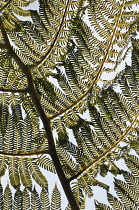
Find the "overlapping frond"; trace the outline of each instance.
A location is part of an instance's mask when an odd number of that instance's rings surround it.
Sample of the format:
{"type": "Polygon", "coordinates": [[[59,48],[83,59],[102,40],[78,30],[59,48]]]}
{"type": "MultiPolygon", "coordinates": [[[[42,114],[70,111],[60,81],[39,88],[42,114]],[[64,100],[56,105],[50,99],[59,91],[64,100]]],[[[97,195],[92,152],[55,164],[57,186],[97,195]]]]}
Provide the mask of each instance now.
{"type": "Polygon", "coordinates": [[[25,17],[29,17],[30,15],[30,11],[27,9],[25,8],[29,7],[30,4],[33,3],[34,0],[25,0],[27,1],[19,0],[7,0],[9,1],[2,0],[0,3],[0,13],[2,14],[2,18],[6,28],[11,29],[11,28],[15,28],[15,22],[18,21],[18,17],[21,16],[22,18],[25,17]]]}
{"type": "MultiPolygon", "coordinates": [[[[138,178],[139,176],[135,177],[132,173],[126,171],[122,171],[123,176],[125,180],[125,181],[120,180],[116,179],[115,179],[114,183],[114,187],[116,192],[118,196],[118,198],[114,196],[108,192],[107,193],[107,197],[109,202],[113,209],[117,210],[122,209],[124,210],[129,209],[138,209],[139,205],[139,199],[138,201],[139,193],[138,186],[139,180],[138,178]]],[[[96,203],[96,207],[99,208],[104,205],[100,203],[96,203]]],[[[134,172],[131,167],[130,169],[133,173],[134,175],[134,172]]],[[[106,207],[109,209],[110,209],[110,207],[106,207]]]]}
{"type": "MultiPolygon", "coordinates": [[[[80,209],[85,209],[85,201],[84,194],[89,197],[93,196],[92,186],[100,186],[109,191],[109,186],[97,180],[98,173],[104,177],[110,172],[115,175],[123,173],[126,182],[115,180],[115,189],[120,199],[119,200],[108,193],[108,199],[112,207],[126,209],[129,205],[135,210],[138,206],[138,192],[135,192],[134,187],[138,190],[138,157],[129,155],[130,147],[139,152],[138,146],[139,90],[139,79],[138,75],[139,67],[139,49],[137,40],[133,40],[132,67],[126,66],[125,70],[118,74],[115,79],[100,90],[98,82],[103,80],[103,72],[108,73],[115,70],[128,51],[129,43],[138,30],[138,12],[133,11],[133,5],[139,2],[135,0],[131,1],[127,0],[117,1],[89,0],[85,2],[81,0],[76,1],[72,0],[45,0],[39,0],[39,11],[21,9],[28,6],[34,1],[0,1],[1,8],[0,27],[0,131],[0,178],[8,170],[10,184],[15,188],[16,192],[12,202],[12,194],[8,184],[3,195],[0,187],[1,205],[5,209],[29,209],[49,209],[56,210],[61,209],[61,196],[56,184],[53,190],[51,202],[48,193],[48,183],[40,168],[56,173],[56,170],[52,161],[48,155],[52,156],[46,134],[46,129],[42,128],[41,119],[38,113],[42,109],[50,121],[51,130],[57,132],[56,149],[64,176],[67,182],[77,179],[73,184],[72,190],[80,209]],[[114,161],[124,158],[126,164],[132,172],[132,175],[119,169],[114,161]],[[40,195],[33,186],[32,179],[43,188],[40,195]],[[86,120],[80,116],[88,109],[90,119],[86,120]],[[21,21],[17,16],[29,16],[31,21],[21,21]],[[32,95],[33,90],[40,106],[35,105],[32,95]],[[24,191],[20,191],[20,184],[25,187],[24,191]],[[68,129],[72,130],[72,135],[68,134],[68,129]],[[121,146],[120,142],[124,142],[126,146],[121,146]],[[120,91],[115,90],[116,85],[120,91]],[[71,142],[76,141],[76,146],[71,142]]],[[[112,209],[109,206],[96,202],[96,209],[112,209]]],[[[70,209],[69,204],[66,209],[70,209]]]]}
{"type": "MultiPolygon", "coordinates": [[[[99,171],[102,176],[106,176],[108,171],[115,175],[121,173],[121,171],[116,165],[114,161],[124,156],[129,150],[128,146],[123,147],[119,144],[123,142],[131,146],[132,146],[132,140],[130,145],[130,141],[134,137],[134,141],[138,139],[138,128],[139,106],[138,100],[137,100],[139,92],[138,89],[138,76],[137,71],[139,67],[137,57],[138,59],[138,41],[133,41],[133,48],[134,46],[132,57],[132,67],[126,66],[125,70],[119,74],[112,84],[109,85],[106,89],[104,88],[96,99],[96,104],[92,106],[91,102],[88,102],[91,121],[87,121],[80,119],[76,125],[71,127],[78,146],[76,146],[69,142],[58,140],[61,142],[61,146],[69,153],[74,157],[80,168],[80,172],[76,173],[69,179],[72,180],[77,178],[79,186],[83,189],[88,196],[91,196],[92,192],[91,185],[98,185],[108,190],[108,186],[103,183],[100,183],[96,178],[99,171]],[[116,85],[119,86],[119,91],[114,90],[116,85]]],[[[130,157],[124,160],[137,172],[138,169],[131,162],[130,157]]],[[[137,164],[139,163],[136,157],[132,158],[135,159],[137,164]]]]}
{"type": "Polygon", "coordinates": [[[12,193],[10,188],[8,184],[4,190],[1,184],[0,186],[1,187],[0,190],[1,198],[0,203],[1,201],[1,209],[7,210],[5,209],[7,208],[8,210],[11,209],[17,209],[30,210],[28,209],[37,210],[50,210],[48,209],[55,210],[60,210],[61,208],[61,196],[58,187],[55,185],[52,192],[52,196],[51,199],[48,193],[48,189],[44,188],[43,187],[40,193],[37,192],[35,188],[32,190],[31,191],[26,188],[22,189],[24,190],[17,189],[14,194],[13,199],[12,198],[12,193]],[[50,204],[51,202],[51,206],[50,204]]]}
{"type": "MultiPolygon", "coordinates": [[[[124,1],[114,3],[110,1],[105,2],[103,1],[90,1],[87,7],[87,11],[83,17],[89,19],[89,24],[82,18],[76,17],[73,21],[73,25],[72,29],[73,35],[71,40],[68,46],[68,52],[64,59],[57,70],[58,75],[54,76],[58,81],[60,88],[67,94],[63,98],[63,102],[65,102],[65,107],[62,108],[64,104],[59,101],[61,108],[57,114],[57,110],[49,119],[55,119],[55,117],[57,122],[57,117],[63,115],[61,120],[62,122],[65,120],[67,124],[71,125],[72,119],[78,122],[78,118],[76,115],[77,112],[82,112],[87,109],[86,99],[87,95],[89,98],[89,93],[98,89],[97,85],[98,81],[102,80],[101,74],[102,75],[104,71],[108,73],[114,70],[120,61],[120,59],[122,60],[124,55],[124,51],[128,45],[130,38],[137,28],[136,16],[135,12],[129,12],[129,19],[127,13],[128,7],[124,1]],[[70,105],[66,104],[67,95],[70,100],[70,105]]],[[[95,99],[95,93],[94,96],[95,99]]]]}

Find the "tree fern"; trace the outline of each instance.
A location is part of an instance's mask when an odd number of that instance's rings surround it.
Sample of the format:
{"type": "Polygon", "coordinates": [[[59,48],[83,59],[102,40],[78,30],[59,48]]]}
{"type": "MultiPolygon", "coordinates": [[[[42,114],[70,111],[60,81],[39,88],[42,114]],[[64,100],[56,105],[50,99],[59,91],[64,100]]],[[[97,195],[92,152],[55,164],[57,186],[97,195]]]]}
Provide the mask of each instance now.
{"type": "Polygon", "coordinates": [[[138,99],[139,93],[138,88],[139,50],[138,39],[134,39],[138,30],[138,12],[133,10],[133,6],[138,5],[138,0],[107,1],[99,0],[77,0],[53,0],[39,0],[39,6],[38,10],[29,9],[33,1],[8,0],[0,2],[0,99],[0,174],[1,178],[8,170],[9,183],[5,189],[0,184],[1,204],[1,209],[51,209],[55,210],[62,209],[61,202],[61,194],[56,184],[51,193],[49,191],[49,182],[43,173],[43,169],[57,174],[69,203],[65,209],[85,209],[86,196],[93,197],[93,186],[99,186],[106,190],[110,206],[99,202],[95,201],[96,209],[128,209],[130,205],[132,209],[138,209],[138,157],[129,153],[134,149],[138,155],[138,129],[139,107],[138,99]],[[98,173],[104,178],[109,172],[114,176],[122,174],[125,179],[121,181],[115,178],[114,185],[119,198],[113,196],[109,190],[109,186],[97,179],[98,173]],[[104,77],[104,73],[115,72],[130,50],[132,42],[132,67],[126,65],[125,69],[119,72],[112,81],[104,77]],[[116,161],[123,159],[131,172],[124,171],[118,167],[116,161]],[[41,193],[37,192],[34,181],[42,188],[41,193]],[[87,110],[89,114],[88,121],[84,117],[87,110]],[[99,82],[103,82],[103,88],[99,88],[99,82]],[[15,194],[10,188],[15,187],[15,194]],[[30,18],[24,21],[22,17],[30,18]],[[120,91],[116,91],[117,86],[120,91]]]}

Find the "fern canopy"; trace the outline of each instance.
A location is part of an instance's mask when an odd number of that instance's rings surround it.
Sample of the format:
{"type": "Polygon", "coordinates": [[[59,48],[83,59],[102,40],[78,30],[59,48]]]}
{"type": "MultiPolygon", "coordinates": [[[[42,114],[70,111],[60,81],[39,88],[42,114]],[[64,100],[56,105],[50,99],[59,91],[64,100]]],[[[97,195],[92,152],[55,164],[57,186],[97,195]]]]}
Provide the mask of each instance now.
{"type": "Polygon", "coordinates": [[[139,179],[138,169],[139,165],[138,161],[139,147],[138,141],[139,103],[139,46],[137,36],[139,28],[139,14],[137,10],[138,0],[116,0],[112,1],[94,0],[45,0],[33,1],[11,0],[7,1],[3,0],[0,3],[0,178],[8,172],[9,182],[4,190],[2,180],[0,186],[0,209],[41,209],[62,210],[61,193],[56,183],[51,194],[49,190],[49,183],[45,170],[51,173],[57,174],[69,202],[65,210],[74,210],[85,209],[86,197],[92,197],[94,187],[98,186],[106,190],[109,204],[104,204],[95,200],[95,209],[129,209],[129,205],[134,210],[139,208],[138,193],[138,185],[139,179]],[[106,177],[110,172],[114,183],[114,189],[117,194],[116,197],[111,193],[110,188],[106,183],[99,180],[98,176],[106,177]],[[117,69],[121,68],[121,64],[132,51],[131,58],[132,62],[130,66],[126,64],[125,68],[117,73],[117,69]],[[117,162],[123,160],[129,171],[124,170],[118,166],[117,162]],[[105,75],[111,75],[111,71],[116,76],[111,79],[105,75]],[[37,10],[32,9],[36,2],[37,10]],[[42,191],[37,192],[38,184],[42,191]],[[123,177],[122,181],[118,179],[118,175],[123,177]]]}

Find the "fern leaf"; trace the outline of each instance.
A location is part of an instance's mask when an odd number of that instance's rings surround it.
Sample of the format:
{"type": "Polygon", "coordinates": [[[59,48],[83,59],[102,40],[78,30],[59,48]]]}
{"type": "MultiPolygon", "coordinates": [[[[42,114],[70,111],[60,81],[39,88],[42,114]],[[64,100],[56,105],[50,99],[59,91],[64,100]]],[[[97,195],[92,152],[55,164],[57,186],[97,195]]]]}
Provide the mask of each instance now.
{"type": "Polygon", "coordinates": [[[97,201],[95,201],[95,209],[98,210],[102,209],[103,210],[111,210],[113,209],[108,206],[108,205],[100,203],[97,201]]]}
{"type": "Polygon", "coordinates": [[[34,188],[31,194],[31,209],[34,210],[39,210],[41,207],[39,195],[36,190],[35,188],[34,188]]]}
{"type": "Polygon", "coordinates": [[[17,209],[22,210],[22,207],[23,203],[22,205],[23,200],[22,195],[22,191],[19,189],[18,188],[16,192],[15,192],[13,205],[15,210],[19,210],[17,209]]]}
{"type": "Polygon", "coordinates": [[[47,169],[47,170],[52,172],[55,173],[56,173],[55,167],[54,166],[52,160],[51,161],[48,157],[44,156],[41,156],[37,158],[36,161],[37,165],[41,166],[42,168],[47,169]]]}
{"type": "Polygon", "coordinates": [[[32,182],[31,175],[28,169],[27,160],[22,158],[21,157],[18,161],[19,170],[20,176],[22,183],[24,186],[29,188],[30,190],[32,187],[32,182]]]}
{"type": "Polygon", "coordinates": [[[0,209],[4,210],[3,209],[3,208],[4,202],[3,204],[4,200],[3,189],[1,182],[0,184],[0,209]]]}
{"type": "Polygon", "coordinates": [[[34,162],[33,160],[29,159],[28,158],[27,162],[30,172],[31,173],[33,178],[39,185],[43,187],[47,187],[48,183],[45,177],[42,173],[39,168],[34,162]]]}
{"type": "Polygon", "coordinates": [[[9,176],[11,185],[15,188],[18,188],[20,185],[20,181],[18,167],[18,162],[17,158],[11,157],[13,158],[9,158],[8,166],[9,170],[9,176]]]}
{"type": "Polygon", "coordinates": [[[113,196],[109,193],[107,193],[107,197],[109,202],[114,209],[116,210],[121,209],[126,210],[126,209],[122,203],[115,197],[113,196]]]}
{"type": "Polygon", "coordinates": [[[3,204],[3,210],[10,209],[8,210],[12,210],[12,193],[10,188],[9,185],[7,185],[4,192],[4,204],[3,202],[4,206],[3,204]]]}
{"type": "Polygon", "coordinates": [[[27,210],[30,209],[30,196],[26,188],[25,187],[22,193],[23,198],[22,202],[22,206],[23,210],[27,210]]]}
{"type": "Polygon", "coordinates": [[[7,166],[5,162],[6,162],[5,159],[5,157],[4,156],[0,156],[0,177],[2,177],[4,175],[7,168],[7,166]]]}
{"type": "Polygon", "coordinates": [[[57,187],[57,185],[55,185],[54,190],[53,188],[51,203],[51,209],[53,210],[57,210],[55,209],[60,210],[61,210],[61,195],[57,187]]]}
{"type": "Polygon", "coordinates": [[[50,210],[50,203],[48,194],[48,190],[46,188],[42,188],[42,190],[40,194],[41,207],[42,209],[43,210],[47,209],[50,210]]]}

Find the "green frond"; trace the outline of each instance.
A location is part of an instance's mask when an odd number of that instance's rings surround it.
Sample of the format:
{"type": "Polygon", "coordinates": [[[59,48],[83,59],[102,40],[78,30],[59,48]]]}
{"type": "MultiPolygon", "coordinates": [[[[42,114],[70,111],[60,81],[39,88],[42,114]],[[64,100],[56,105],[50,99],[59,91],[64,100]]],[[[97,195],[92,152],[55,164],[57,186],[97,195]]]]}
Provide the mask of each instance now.
{"type": "Polygon", "coordinates": [[[22,210],[22,207],[23,203],[22,205],[23,199],[22,191],[19,189],[18,188],[14,196],[14,200],[13,205],[15,210],[19,210],[17,209],[22,210]]]}
{"type": "MultiPolygon", "coordinates": [[[[80,209],[85,209],[85,196],[93,197],[93,186],[99,186],[107,191],[107,196],[110,206],[95,201],[96,209],[138,209],[139,205],[138,196],[139,198],[138,175],[139,161],[137,156],[131,154],[133,148],[138,155],[139,149],[138,145],[139,105],[138,99],[139,95],[139,53],[138,40],[134,38],[138,31],[138,11],[134,11],[134,6],[139,4],[137,0],[109,0],[105,1],[101,0],[40,0],[36,1],[39,10],[30,9],[34,0],[1,0],[0,5],[0,130],[0,177],[4,176],[7,169],[10,184],[17,191],[13,193],[8,184],[3,194],[3,189],[0,184],[0,206],[2,210],[12,209],[37,210],[44,209],[61,210],[61,194],[56,184],[52,192],[51,200],[49,199],[48,182],[41,169],[57,173],[63,186],[72,187],[67,194],[73,194],[80,209]],[[123,181],[115,179],[114,184],[117,197],[110,194],[108,185],[96,179],[98,174],[105,178],[109,172],[114,176],[121,174],[125,177],[123,181]],[[106,73],[115,72],[121,63],[129,53],[132,48],[132,66],[127,66],[110,81],[102,74],[106,73]],[[125,172],[117,166],[117,161],[123,158],[130,172],[125,172]],[[42,188],[40,193],[33,187],[34,181],[42,188]],[[103,87],[99,88],[99,82],[103,82],[103,87]]],[[[72,209],[68,203],[66,210],[72,209]]]]}
{"type": "Polygon", "coordinates": [[[18,159],[14,157],[10,158],[9,159],[8,164],[9,174],[10,182],[12,186],[16,189],[18,189],[18,188],[20,185],[19,171],[18,166],[18,159]]]}
{"type": "Polygon", "coordinates": [[[4,192],[4,197],[3,206],[3,210],[8,210],[6,209],[12,210],[12,201],[13,203],[12,198],[12,193],[10,188],[9,185],[7,185],[4,192]]]}
{"type": "Polygon", "coordinates": [[[139,188],[138,183],[139,182],[138,177],[133,176],[131,173],[124,171],[122,173],[126,182],[132,189],[136,189],[136,193],[138,196],[139,192],[139,188]]]}
{"type": "Polygon", "coordinates": [[[3,189],[1,182],[0,185],[0,209],[3,209],[4,202],[3,204],[4,201],[3,198],[4,200],[3,189]]]}
{"type": "Polygon", "coordinates": [[[19,158],[21,159],[18,159],[18,164],[20,176],[22,183],[24,186],[30,189],[32,188],[32,183],[31,174],[28,169],[28,159],[23,158],[19,158]]]}
{"type": "Polygon", "coordinates": [[[122,210],[126,210],[126,208],[125,208],[123,203],[121,202],[115,197],[109,193],[107,193],[107,197],[109,202],[113,208],[113,209],[117,210],[122,209],[122,210]]]}
{"type": "Polygon", "coordinates": [[[22,206],[23,210],[27,210],[30,209],[30,196],[26,188],[25,187],[22,193],[22,206]]]}
{"type": "Polygon", "coordinates": [[[137,177],[138,177],[139,174],[138,169],[139,165],[139,161],[138,157],[137,157],[133,155],[128,155],[128,158],[125,157],[124,160],[125,158],[125,162],[128,167],[131,171],[134,176],[137,177]]]}
{"type": "Polygon", "coordinates": [[[115,189],[118,195],[122,201],[122,202],[127,209],[129,206],[134,209],[137,209],[138,203],[138,194],[137,194],[135,189],[129,187],[129,185],[120,180],[115,179],[114,186],[115,184],[115,189]]]}
{"type": "Polygon", "coordinates": [[[51,159],[47,157],[42,155],[43,156],[39,156],[37,159],[36,157],[36,161],[37,165],[45,169],[54,173],[56,173],[56,172],[55,168],[51,159]]]}
{"type": "Polygon", "coordinates": [[[1,178],[4,174],[5,176],[5,174],[7,167],[6,163],[5,163],[7,158],[4,157],[6,156],[0,156],[0,176],[1,178]]]}
{"type": "Polygon", "coordinates": [[[55,185],[55,186],[52,193],[51,206],[51,210],[61,210],[61,195],[57,187],[57,185],[55,185]]]}
{"type": "Polygon", "coordinates": [[[35,188],[35,186],[31,194],[31,209],[34,210],[40,210],[41,209],[40,198],[38,193],[35,188]]]}
{"type": "Polygon", "coordinates": [[[108,206],[108,205],[100,203],[97,201],[95,201],[95,209],[97,210],[101,210],[99,209],[104,210],[111,210],[113,209],[108,206]]]}
{"type": "Polygon", "coordinates": [[[47,210],[45,209],[50,210],[50,204],[48,190],[46,188],[42,188],[42,190],[40,194],[41,208],[43,210],[47,210]]]}
{"type": "Polygon", "coordinates": [[[43,175],[39,168],[35,163],[33,160],[29,159],[27,161],[28,167],[32,176],[32,177],[37,183],[38,184],[43,187],[47,187],[48,183],[45,176],[43,175]]]}
{"type": "Polygon", "coordinates": [[[68,178],[73,175],[74,175],[77,170],[78,172],[79,167],[71,156],[63,147],[59,146],[57,148],[57,153],[58,151],[59,158],[61,162],[61,164],[65,173],[68,178]]]}
{"type": "Polygon", "coordinates": [[[72,185],[72,190],[77,202],[78,202],[80,209],[85,209],[85,198],[83,194],[83,192],[78,183],[79,182],[73,182],[72,185]]]}

